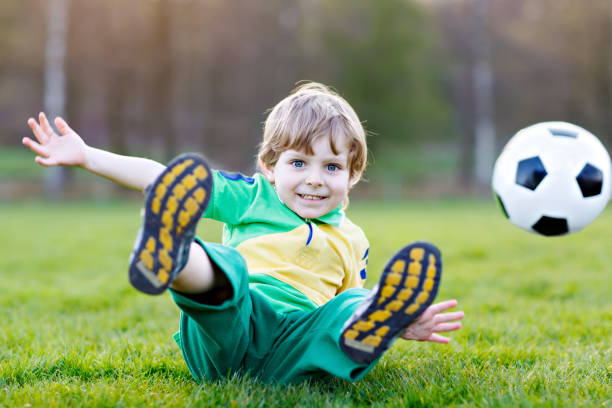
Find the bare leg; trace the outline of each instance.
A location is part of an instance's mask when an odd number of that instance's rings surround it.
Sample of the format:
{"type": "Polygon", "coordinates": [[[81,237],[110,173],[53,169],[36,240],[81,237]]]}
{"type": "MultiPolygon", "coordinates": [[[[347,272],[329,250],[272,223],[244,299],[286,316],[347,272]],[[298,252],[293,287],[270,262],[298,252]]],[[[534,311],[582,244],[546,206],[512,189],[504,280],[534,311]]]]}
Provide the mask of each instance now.
{"type": "Polygon", "coordinates": [[[192,242],[190,248],[188,260],[185,266],[179,273],[175,280],[172,283],[170,287],[175,290],[184,293],[191,294],[207,292],[215,287],[215,269],[204,249],[198,243],[192,242]]]}
{"type": "Polygon", "coordinates": [[[233,295],[233,289],[230,282],[225,273],[212,263],[205,250],[197,242],[192,242],[190,248],[189,257],[185,266],[179,273],[170,286],[174,290],[183,294],[203,304],[216,305],[220,305],[227,300],[231,299],[233,295]]]}

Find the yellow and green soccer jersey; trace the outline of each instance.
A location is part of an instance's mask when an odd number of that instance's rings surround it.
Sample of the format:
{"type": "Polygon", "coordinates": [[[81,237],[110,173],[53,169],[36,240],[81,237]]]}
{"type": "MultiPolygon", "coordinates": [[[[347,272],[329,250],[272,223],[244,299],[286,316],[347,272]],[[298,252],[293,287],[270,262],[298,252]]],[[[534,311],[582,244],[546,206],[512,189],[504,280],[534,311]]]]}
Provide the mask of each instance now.
{"type": "Polygon", "coordinates": [[[362,287],[365,281],[369,244],[362,230],[348,219],[340,207],[316,219],[302,219],[280,201],[273,186],[259,173],[251,177],[214,170],[212,197],[203,217],[225,222],[223,233],[223,244],[233,247],[245,258],[249,272],[250,288],[266,297],[277,312],[286,312],[294,310],[312,310],[322,305],[346,289],[362,287]]]}

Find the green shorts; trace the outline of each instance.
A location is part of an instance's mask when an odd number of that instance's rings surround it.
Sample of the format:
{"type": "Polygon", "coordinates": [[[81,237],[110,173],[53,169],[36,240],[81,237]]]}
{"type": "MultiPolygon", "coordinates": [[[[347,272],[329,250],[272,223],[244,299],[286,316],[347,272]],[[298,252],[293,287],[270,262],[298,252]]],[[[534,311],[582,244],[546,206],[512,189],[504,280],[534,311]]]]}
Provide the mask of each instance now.
{"type": "Polygon", "coordinates": [[[199,303],[175,291],[171,291],[172,298],[181,310],[180,331],[177,339],[190,372],[199,381],[223,378],[233,373],[247,373],[265,382],[293,383],[311,378],[332,376],[354,381],[360,380],[377,362],[367,365],[355,363],[340,348],[339,339],[342,328],[369,291],[362,289],[351,289],[343,292],[315,310],[280,313],[275,311],[266,297],[255,291],[249,289],[249,279],[246,264],[242,256],[233,248],[213,243],[202,243],[211,260],[226,274],[233,288],[233,297],[219,306],[215,306],[199,303]]]}

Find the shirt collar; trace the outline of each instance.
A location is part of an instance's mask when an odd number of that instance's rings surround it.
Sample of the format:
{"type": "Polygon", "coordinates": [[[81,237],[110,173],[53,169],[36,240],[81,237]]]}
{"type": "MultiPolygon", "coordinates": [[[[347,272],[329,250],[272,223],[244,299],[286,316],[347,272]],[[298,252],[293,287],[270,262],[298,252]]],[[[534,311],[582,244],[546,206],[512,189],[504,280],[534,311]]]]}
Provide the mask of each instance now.
{"type": "Polygon", "coordinates": [[[328,213],[325,214],[313,220],[322,223],[329,224],[337,227],[341,224],[345,216],[344,212],[342,209],[342,205],[340,205],[328,213]]]}

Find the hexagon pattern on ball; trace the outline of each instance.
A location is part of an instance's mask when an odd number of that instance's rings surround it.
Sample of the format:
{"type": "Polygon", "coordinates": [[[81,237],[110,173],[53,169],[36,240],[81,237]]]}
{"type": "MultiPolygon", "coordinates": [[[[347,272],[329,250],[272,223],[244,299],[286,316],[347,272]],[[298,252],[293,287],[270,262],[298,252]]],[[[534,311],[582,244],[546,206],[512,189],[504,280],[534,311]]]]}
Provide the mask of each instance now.
{"type": "Polygon", "coordinates": [[[601,170],[590,164],[588,162],[578,175],[576,179],[584,197],[592,197],[601,194],[603,183],[603,174],[601,170]]]}
{"type": "Polygon", "coordinates": [[[573,130],[556,128],[549,128],[550,133],[554,136],[577,138],[579,133],[573,130]]]}
{"type": "Polygon", "coordinates": [[[594,220],[606,206],[610,198],[612,165],[608,153],[597,137],[581,127],[565,122],[542,122],[520,130],[508,142],[499,156],[494,167],[492,185],[496,200],[503,214],[514,224],[530,232],[544,236],[559,236],[573,233],[581,230],[594,220]]]}
{"type": "Polygon", "coordinates": [[[536,231],[541,234],[547,236],[555,236],[567,234],[569,231],[567,221],[565,218],[559,218],[543,216],[531,227],[536,231]]]}
{"type": "Polygon", "coordinates": [[[519,161],[516,174],[516,184],[522,186],[531,190],[535,190],[547,174],[547,173],[539,157],[533,157],[519,161]]]}

